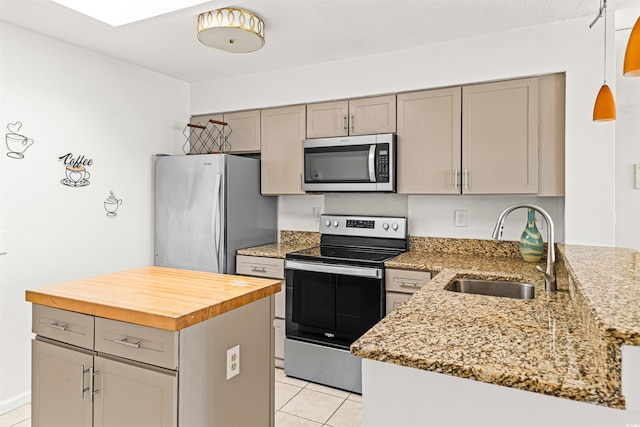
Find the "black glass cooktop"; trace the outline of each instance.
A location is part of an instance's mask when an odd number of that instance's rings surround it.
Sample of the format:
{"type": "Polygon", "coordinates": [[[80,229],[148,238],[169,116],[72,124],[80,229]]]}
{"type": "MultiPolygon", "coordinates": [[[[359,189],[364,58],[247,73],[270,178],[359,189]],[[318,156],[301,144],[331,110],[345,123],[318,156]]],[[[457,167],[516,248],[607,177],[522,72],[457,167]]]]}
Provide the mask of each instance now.
{"type": "Polygon", "coordinates": [[[399,255],[402,251],[393,250],[352,248],[334,247],[315,247],[287,254],[287,258],[292,259],[296,259],[313,260],[327,262],[340,262],[380,264],[389,259],[399,255]]]}

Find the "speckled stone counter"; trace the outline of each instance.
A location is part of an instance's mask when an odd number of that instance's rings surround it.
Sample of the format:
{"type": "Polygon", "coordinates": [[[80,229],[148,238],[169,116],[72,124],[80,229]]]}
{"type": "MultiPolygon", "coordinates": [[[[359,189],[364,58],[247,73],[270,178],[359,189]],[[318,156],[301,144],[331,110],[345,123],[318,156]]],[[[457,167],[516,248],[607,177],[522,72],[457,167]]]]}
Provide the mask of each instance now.
{"type": "Polygon", "coordinates": [[[320,233],[313,232],[282,230],[280,233],[280,241],[277,243],[242,249],[237,251],[238,255],[256,256],[272,258],[279,258],[284,259],[287,253],[296,251],[320,245],[320,233]]]}
{"type": "Polygon", "coordinates": [[[617,408],[626,407],[620,384],[620,343],[638,345],[640,284],[629,264],[635,251],[576,246],[560,246],[557,266],[558,292],[548,293],[544,291],[543,277],[532,264],[523,262],[517,251],[517,243],[455,239],[412,238],[410,251],[387,262],[385,267],[438,272],[436,276],[411,298],[375,326],[352,345],[351,352],[362,357],[580,401],[595,403],[617,408]],[[452,292],[445,289],[458,277],[492,278],[527,282],[536,285],[536,297],[529,301],[452,292]]]}

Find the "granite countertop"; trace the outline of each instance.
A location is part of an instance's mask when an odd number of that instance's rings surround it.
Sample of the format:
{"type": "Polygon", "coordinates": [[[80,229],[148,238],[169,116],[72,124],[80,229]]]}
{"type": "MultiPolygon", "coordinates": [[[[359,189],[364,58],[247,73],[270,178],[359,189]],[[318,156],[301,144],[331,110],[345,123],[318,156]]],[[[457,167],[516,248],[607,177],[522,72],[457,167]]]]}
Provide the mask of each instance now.
{"type": "Polygon", "coordinates": [[[284,259],[289,252],[293,252],[320,245],[320,234],[316,232],[295,231],[283,230],[280,233],[280,242],[254,247],[241,249],[237,250],[237,255],[255,256],[284,259]]]}
{"type": "Polygon", "coordinates": [[[427,243],[412,240],[412,250],[385,263],[388,268],[432,271],[439,273],[410,299],[376,325],[352,345],[351,352],[362,357],[555,396],[619,408],[625,407],[620,381],[620,344],[638,345],[640,327],[640,283],[629,263],[640,253],[629,250],[560,245],[557,266],[558,292],[545,293],[543,277],[535,268],[535,264],[526,263],[517,255],[517,244],[510,242],[474,241],[459,239],[452,250],[445,239],[426,239],[427,243]],[[536,285],[536,297],[529,301],[451,292],[444,288],[457,277],[493,278],[527,282],[536,285]],[[569,272],[574,280],[568,281],[569,272]]]}
{"type": "Polygon", "coordinates": [[[42,287],[26,291],[26,300],[33,303],[95,316],[173,331],[177,331],[274,294],[281,290],[281,280],[218,274],[152,266],[42,287]]]}

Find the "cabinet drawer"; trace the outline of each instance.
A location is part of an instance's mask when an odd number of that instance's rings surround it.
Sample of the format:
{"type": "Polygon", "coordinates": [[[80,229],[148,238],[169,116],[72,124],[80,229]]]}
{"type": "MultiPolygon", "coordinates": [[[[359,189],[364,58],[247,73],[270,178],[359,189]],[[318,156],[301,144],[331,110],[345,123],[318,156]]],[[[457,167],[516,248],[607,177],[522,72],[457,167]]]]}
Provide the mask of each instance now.
{"type": "Polygon", "coordinates": [[[97,317],[95,321],[95,351],[122,357],[133,360],[174,370],[178,368],[178,342],[179,332],[170,331],[113,320],[97,317]]]}
{"type": "Polygon", "coordinates": [[[284,278],[284,260],[277,258],[258,257],[250,256],[237,255],[236,262],[236,273],[241,274],[260,277],[264,277],[282,279],[284,278]]]}
{"type": "Polygon", "coordinates": [[[411,294],[407,293],[386,292],[386,314],[389,314],[397,308],[405,301],[411,297],[411,294]]]}
{"type": "Polygon", "coordinates": [[[94,316],[83,314],[36,304],[32,304],[32,332],[38,335],[88,349],[93,349],[94,339],[94,316]]]}
{"type": "Polygon", "coordinates": [[[415,293],[431,279],[431,273],[426,271],[401,270],[387,269],[385,271],[386,276],[385,283],[386,291],[389,291],[405,293],[415,293]]]}

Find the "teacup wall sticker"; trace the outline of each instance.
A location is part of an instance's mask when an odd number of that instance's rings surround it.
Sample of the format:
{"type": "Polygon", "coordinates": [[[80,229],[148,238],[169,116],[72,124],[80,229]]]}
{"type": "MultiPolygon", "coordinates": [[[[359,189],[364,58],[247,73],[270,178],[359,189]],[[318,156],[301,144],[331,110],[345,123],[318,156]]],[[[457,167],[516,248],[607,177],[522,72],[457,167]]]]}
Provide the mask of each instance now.
{"type": "Polygon", "coordinates": [[[23,123],[19,121],[14,123],[9,123],[7,126],[7,132],[5,136],[6,145],[8,150],[7,156],[14,159],[24,159],[24,153],[34,142],[34,140],[19,133],[23,123]]]}
{"type": "Polygon", "coordinates": [[[91,176],[90,172],[86,170],[87,166],[91,166],[93,163],[93,159],[88,159],[83,155],[74,158],[72,153],[67,154],[59,157],[59,160],[62,160],[66,168],[65,171],[65,177],[60,182],[64,185],[72,187],[83,187],[90,184],[89,180],[91,176]]]}
{"type": "Polygon", "coordinates": [[[103,204],[106,211],[107,211],[106,215],[109,217],[113,217],[118,216],[116,212],[122,203],[122,199],[118,199],[114,194],[114,190],[110,190],[110,194],[103,204]]]}

